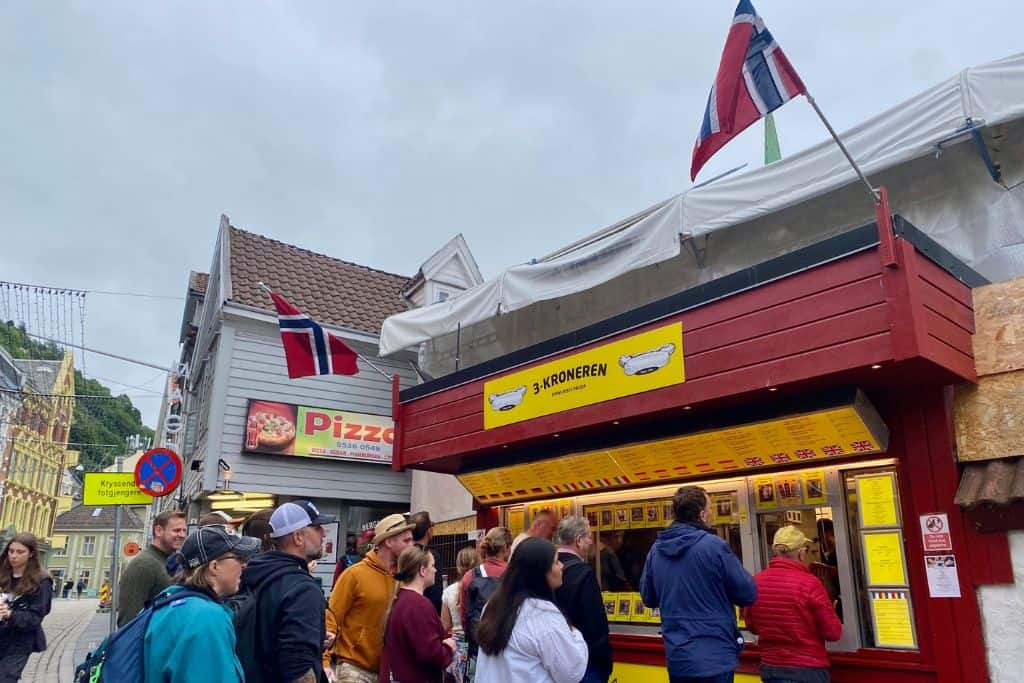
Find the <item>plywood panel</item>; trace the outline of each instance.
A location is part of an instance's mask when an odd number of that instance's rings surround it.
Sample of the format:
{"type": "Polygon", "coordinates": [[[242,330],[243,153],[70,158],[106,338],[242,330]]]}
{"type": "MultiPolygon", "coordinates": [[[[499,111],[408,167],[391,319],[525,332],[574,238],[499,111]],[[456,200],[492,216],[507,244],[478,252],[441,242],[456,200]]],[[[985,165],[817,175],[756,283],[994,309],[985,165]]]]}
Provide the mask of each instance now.
{"type": "Polygon", "coordinates": [[[1024,369],[1024,277],[1009,281],[980,287],[973,290],[974,313],[976,329],[973,346],[978,376],[1024,369]]]}
{"type": "Polygon", "coordinates": [[[1024,453],[1024,369],[980,378],[977,385],[959,385],[956,390],[954,418],[955,422],[958,459],[965,462],[995,459],[1024,453]]]}

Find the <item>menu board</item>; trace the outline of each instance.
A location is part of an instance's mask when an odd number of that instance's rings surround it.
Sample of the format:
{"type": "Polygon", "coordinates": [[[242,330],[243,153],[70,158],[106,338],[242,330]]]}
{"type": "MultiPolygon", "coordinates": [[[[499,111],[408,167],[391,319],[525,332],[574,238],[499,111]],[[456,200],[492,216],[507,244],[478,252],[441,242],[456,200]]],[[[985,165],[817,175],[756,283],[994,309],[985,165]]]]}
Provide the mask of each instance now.
{"type": "MultiPolygon", "coordinates": [[[[669,481],[702,475],[742,471],[788,464],[811,464],[835,458],[884,452],[888,444],[888,432],[877,413],[861,394],[853,404],[766,421],[677,436],[656,441],[636,443],[458,475],[461,482],[479,502],[490,504],[501,504],[556,495],[575,494],[669,481]]],[[[785,502],[799,502],[800,498],[824,502],[824,482],[824,477],[798,482],[790,478],[772,485],[773,490],[784,494],[785,502]]],[[[777,507],[777,496],[764,504],[777,507]]],[[[878,521],[884,521],[880,506],[878,521]]]]}
{"type": "Polygon", "coordinates": [[[880,647],[902,649],[916,649],[916,644],[909,594],[907,590],[889,591],[879,591],[871,590],[869,593],[876,643],[880,647]]]}
{"type": "Polygon", "coordinates": [[[855,477],[861,528],[882,528],[898,526],[899,522],[895,489],[895,479],[893,473],[882,473],[855,477]]]}
{"type": "Polygon", "coordinates": [[[873,587],[884,586],[899,586],[907,584],[906,570],[901,533],[897,530],[865,533],[862,536],[868,585],[873,587]]]}

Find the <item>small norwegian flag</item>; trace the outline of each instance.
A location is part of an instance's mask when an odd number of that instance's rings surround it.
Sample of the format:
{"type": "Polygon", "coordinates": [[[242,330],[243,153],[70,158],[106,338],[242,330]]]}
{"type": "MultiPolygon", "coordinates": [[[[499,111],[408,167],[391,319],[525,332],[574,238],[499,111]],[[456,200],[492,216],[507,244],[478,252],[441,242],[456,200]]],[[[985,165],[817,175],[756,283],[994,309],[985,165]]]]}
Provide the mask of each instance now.
{"type": "Polygon", "coordinates": [[[325,331],[322,327],[275,292],[269,292],[278,314],[279,326],[290,378],[332,374],[341,375],[355,375],[359,371],[357,363],[358,354],[339,338],[325,331]]]}
{"type": "Polygon", "coordinates": [[[715,153],[749,126],[800,94],[806,94],[805,86],[749,0],[740,0],[734,14],[715,80],[710,92],[699,135],[693,151],[691,169],[691,180],[695,178],[702,167],[715,153]]]}

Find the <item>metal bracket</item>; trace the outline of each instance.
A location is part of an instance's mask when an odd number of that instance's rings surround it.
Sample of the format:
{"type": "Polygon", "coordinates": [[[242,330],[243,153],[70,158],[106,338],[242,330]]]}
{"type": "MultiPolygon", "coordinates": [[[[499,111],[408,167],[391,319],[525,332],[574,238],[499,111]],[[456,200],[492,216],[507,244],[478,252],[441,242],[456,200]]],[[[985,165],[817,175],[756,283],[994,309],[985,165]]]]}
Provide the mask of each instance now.
{"type": "Polygon", "coordinates": [[[686,243],[689,245],[699,268],[702,269],[705,267],[707,246],[708,240],[710,235],[703,235],[703,247],[698,248],[694,237],[689,237],[685,238],[686,243]]]}
{"type": "Polygon", "coordinates": [[[968,137],[974,141],[980,156],[993,181],[1005,187],[1002,180],[1001,167],[999,163],[993,159],[981,131],[986,126],[984,119],[973,119],[968,117],[963,125],[953,134],[938,141],[935,145],[935,157],[939,158],[944,150],[944,146],[961,141],[968,137]]]}

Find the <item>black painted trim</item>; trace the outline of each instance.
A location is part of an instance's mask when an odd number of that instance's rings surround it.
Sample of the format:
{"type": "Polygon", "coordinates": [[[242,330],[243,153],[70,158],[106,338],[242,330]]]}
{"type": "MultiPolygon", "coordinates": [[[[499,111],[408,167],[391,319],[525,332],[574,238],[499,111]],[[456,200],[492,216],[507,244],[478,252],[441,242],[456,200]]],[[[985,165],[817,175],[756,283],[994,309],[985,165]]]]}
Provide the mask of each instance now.
{"type": "Polygon", "coordinates": [[[902,237],[914,245],[916,249],[952,276],[972,289],[991,283],[986,278],[965,264],[937,242],[906,220],[899,216],[894,216],[894,231],[896,235],[902,237]]]}
{"type": "MultiPolygon", "coordinates": [[[[877,246],[879,242],[877,225],[873,222],[868,224],[700,285],[596,323],[401,391],[400,402],[406,402],[503,372],[530,362],[585,345],[707,304],[831,262],[877,246]]],[[[907,221],[894,215],[894,230],[950,274],[972,287],[988,282],[907,221]]]]}

